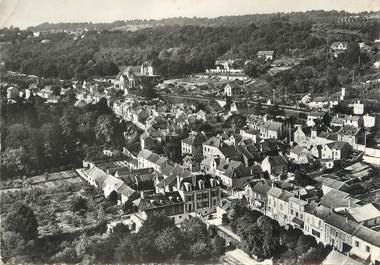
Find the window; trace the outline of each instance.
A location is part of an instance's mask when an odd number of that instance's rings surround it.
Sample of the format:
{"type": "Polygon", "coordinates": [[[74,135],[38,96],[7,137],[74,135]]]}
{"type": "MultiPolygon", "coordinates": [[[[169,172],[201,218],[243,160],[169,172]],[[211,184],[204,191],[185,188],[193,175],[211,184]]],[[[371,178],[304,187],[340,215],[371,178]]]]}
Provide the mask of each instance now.
{"type": "Polygon", "coordinates": [[[203,194],[199,193],[197,195],[197,200],[201,200],[203,196],[201,195],[203,194]]]}
{"type": "Polygon", "coordinates": [[[299,217],[299,213],[297,211],[295,214],[297,218],[299,217]]]}
{"type": "Polygon", "coordinates": [[[214,197],[220,196],[219,195],[219,190],[212,190],[211,192],[211,196],[214,197]]]}
{"type": "Polygon", "coordinates": [[[271,205],[271,199],[268,199],[268,205],[271,205]]]}
{"type": "Polygon", "coordinates": [[[369,246],[366,246],[366,251],[369,252],[371,251],[369,250],[371,250],[369,246]]]}
{"type": "Polygon", "coordinates": [[[316,237],[320,238],[320,233],[319,232],[314,230],[313,228],[312,231],[312,235],[316,236],[316,237]]]}
{"type": "Polygon", "coordinates": [[[355,241],[355,247],[359,247],[360,245],[358,241],[355,241]]]}
{"type": "Polygon", "coordinates": [[[202,208],[202,203],[200,202],[197,203],[197,208],[200,209],[198,208],[202,208]]]}
{"type": "Polygon", "coordinates": [[[202,195],[203,199],[209,198],[209,193],[207,192],[202,194],[204,195],[203,196],[202,195]]]}
{"type": "Polygon", "coordinates": [[[202,201],[202,206],[203,208],[208,207],[209,207],[209,201],[204,201],[203,203],[202,201]]]}
{"type": "Polygon", "coordinates": [[[300,219],[304,220],[303,219],[303,214],[300,214],[300,219]]]}

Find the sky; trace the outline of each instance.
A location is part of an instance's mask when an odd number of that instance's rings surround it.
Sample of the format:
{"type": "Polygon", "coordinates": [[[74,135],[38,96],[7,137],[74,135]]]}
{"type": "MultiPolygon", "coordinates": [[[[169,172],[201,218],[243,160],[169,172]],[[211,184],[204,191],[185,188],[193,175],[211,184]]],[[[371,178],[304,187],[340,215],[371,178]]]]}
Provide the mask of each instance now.
{"type": "Polygon", "coordinates": [[[0,0],[0,27],[9,26],[13,25],[22,28],[39,24],[45,22],[55,23],[60,22],[112,22],[118,20],[141,19],[155,19],[180,16],[185,17],[213,17],[229,15],[239,15],[261,13],[286,12],[313,10],[343,10],[354,12],[380,10],[380,0],[0,0]]]}

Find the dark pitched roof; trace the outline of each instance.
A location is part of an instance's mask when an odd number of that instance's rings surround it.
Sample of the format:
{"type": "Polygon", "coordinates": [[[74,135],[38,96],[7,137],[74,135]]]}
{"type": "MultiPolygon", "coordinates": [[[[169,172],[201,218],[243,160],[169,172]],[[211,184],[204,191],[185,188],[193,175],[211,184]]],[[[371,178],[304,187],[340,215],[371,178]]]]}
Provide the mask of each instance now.
{"type": "Polygon", "coordinates": [[[143,211],[152,210],[157,208],[170,206],[173,205],[183,204],[183,200],[178,192],[167,192],[169,193],[162,194],[160,193],[149,196],[135,200],[133,203],[138,207],[139,211],[143,211]]]}
{"type": "Polygon", "coordinates": [[[236,146],[232,145],[233,146],[224,146],[220,147],[220,150],[224,156],[234,160],[241,160],[241,154],[239,150],[236,146]]]}
{"type": "Polygon", "coordinates": [[[199,133],[199,132],[195,135],[188,135],[190,136],[182,140],[185,143],[189,145],[201,145],[205,142],[207,141],[207,137],[203,133],[199,133]]]}
{"type": "Polygon", "coordinates": [[[272,166],[280,166],[287,167],[287,161],[284,156],[279,155],[275,155],[277,156],[269,156],[267,157],[269,162],[271,165],[272,166]]]}
{"type": "Polygon", "coordinates": [[[271,188],[272,188],[271,185],[268,184],[264,182],[260,181],[259,182],[253,183],[252,191],[253,189],[253,191],[261,194],[266,195],[271,188]]]}
{"type": "Polygon", "coordinates": [[[325,220],[325,224],[326,223],[343,231],[347,233],[352,235],[356,230],[358,226],[358,224],[357,223],[350,220],[346,219],[346,217],[339,215],[335,213],[331,213],[325,220]]]}
{"type": "Polygon", "coordinates": [[[357,127],[351,126],[346,125],[342,127],[338,132],[340,134],[345,135],[349,135],[354,136],[358,134],[360,130],[360,128],[355,128],[357,127]]]}

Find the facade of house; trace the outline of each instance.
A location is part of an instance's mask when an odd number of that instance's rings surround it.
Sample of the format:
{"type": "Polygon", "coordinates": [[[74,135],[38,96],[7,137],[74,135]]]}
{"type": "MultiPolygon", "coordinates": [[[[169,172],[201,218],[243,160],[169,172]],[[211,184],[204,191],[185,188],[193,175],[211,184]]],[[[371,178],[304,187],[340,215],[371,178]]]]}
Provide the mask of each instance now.
{"type": "Polygon", "coordinates": [[[258,51],[258,55],[257,53],[258,58],[261,58],[265,60],[266,61],[272,61],[274,57],[274,52],[273,50],[270,50],[266,51],[258,51]]]}
{"type": "Polygon", "coordinates": [[[334,42],[330,47],[330,51],[335,58],[336,58],[340,55],[346,52],[348,48],[348,43],[346,42],[334,42]]]}
{"type": "Polygon", "coordinates": [[[288,172],[288,163],[284,156],[278,155],[276,156],[268,156],[262,161],[261,166],[263,172],[267,172],[271,177],[276,177],[280,175],[288,172]]]}
{"type": "Polygon", "coordinates": [[[265,213],[267,201],[267,195],[268,191],[272,188],[271,185],[263,181],[258,181],[256,182],[249,182],[244,185],[244,195],[248,202],[250,206],[251,207],[264,213],[265,213]]]}
{"type": "Polygon", "coordinates": [[[239,97],[241,93],[241,89],[239,85],[233,82],[231,83],[229,83],[224,86],[224,95],[228,97],[238,98],[239,97]]]}
{"type": "Polygon", "coordinates": [[[260,137],[264,139],[278,139],[282,137],[283,133],[283,127],[282,123],[273,121],[268,121],[266,122],[260,126],[260,137]]]}
{"type": "Polygon", "coordinates": [[[260,179],[264,177],[264,173],[259,165],[254,165],[256,166],[252,166],[246,167],[247,166],[242,166],[235,168],[230,167],[230,166],[219,176],[222,184],[227,188],[230,189],[242,189],[245,183],[246,183],[254,179],[260,179]]]}
{"type": "Polygon", "coordinates": [[[300,126],[299,128],[298,126],[294,133],[294,142],[301,146],[308,146],[310,143],[310,134],[311,132],[309,127],[305,127],[303,128],[300,126]]]}
{"type": "Polygon", "coordinates": [[[309,127],[313,127],[317,125],[317,122],[320,122],[324,116],[326,114],[322,112],[312,112],[308,114],[307,117],[306,125],[309,127]]]}
{"type": "Polygon", "coordinates": [[[181,149],[182,155],[202,156],[203,152],[203,148],[202,147],[203,143],[207,141],[207,139],[206,135],[202,132],[197,133],[193,132],[191,133],[190,133],[189,137],[182,140],[181,141],[181,149]]]}
{"type": "Polygon", "coordinates": [[[221,194],[219,181],[213,178],[209,175],[194,175],[187,178],[177,180],[177,189],[181,196],[184,200],[184,208],[185,213],[195,212],[204,215],[212,213],[216,211],[216,208],[219,203],[221,194]]]}
{"type": "Polygon", "coordinates": [[[338,141],[341,141],[346,142],[352,146],[353,147],[355,147],[357,143],[358,137],[359,139],[360,128],[358,128],[351,126],[343,126],[338,132],[338,141]]]}
{"type": "Polygon", "coordinates": [[[279,222],[281,226],[282,225],[285,225],[291,222],[292,220],[289,213],[290,213],[289,208],[289,199],[294,196],[294,194],[280,188],[274,187],[273,187],[268,191],[267,196],[267,200],[266,215],[279,222]]]}
{"type": "Polygon", "coordinates": [[[363,116],[363,126],[366,128],[371,128],[375,127],[376,123],[375,124],[376,118],[376,116],[375,115],[371,115],[367,114],[363,116]]]}
{"type": "Polygon", "coordinates": [[[346,142],[340,141],[331,143],[324,145],[321,150],[321,158],[324,159],[340,160],[348,157],[352,150],[352,146],[346,142]]]}
{"type": "Polygon", "coordinates": [[[155,74],[154,68],[152,64],[152,62],[147,62],[149,61],[142,63],[141,68],[141,75],[152,76],[156,75],[155,74]]]}

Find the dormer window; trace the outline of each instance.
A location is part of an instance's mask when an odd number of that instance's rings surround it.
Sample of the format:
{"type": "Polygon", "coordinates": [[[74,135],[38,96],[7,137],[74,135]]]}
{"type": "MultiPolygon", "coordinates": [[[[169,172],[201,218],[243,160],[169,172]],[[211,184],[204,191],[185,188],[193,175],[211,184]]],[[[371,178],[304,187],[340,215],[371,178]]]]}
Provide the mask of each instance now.
{"type": "Polygon", "coordinates": [[[205,188],[204,181],[205,180],[199,180],[198,185],[199,185],[199,189],[204,189],[205,188]]]}

